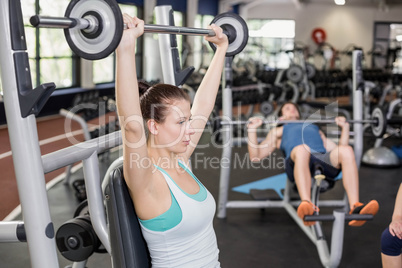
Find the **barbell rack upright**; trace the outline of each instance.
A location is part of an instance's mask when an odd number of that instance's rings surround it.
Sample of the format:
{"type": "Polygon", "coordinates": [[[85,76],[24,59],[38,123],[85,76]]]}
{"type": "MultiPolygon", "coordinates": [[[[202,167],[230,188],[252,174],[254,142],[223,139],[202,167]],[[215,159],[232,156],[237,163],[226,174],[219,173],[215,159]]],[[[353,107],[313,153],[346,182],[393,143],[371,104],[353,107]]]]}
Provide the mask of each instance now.
{"type": "MultiPolygon", "coordinates": [[[[5,0],[0,2],[0,54],[0,69],[4,98],[4,102],[15,173],[16,177],[20,202],[22,210],[23,228],[27,243],[32,268],[50,268],[59,267],[53,224],[51,219],[40,150],[35,115],[31,114],[23,116],[22,111],[24,104],[20,103],[21,94],[18,92],[33,92],[32,84],[20,81],[31,81],[30,72],[28,63],[28,58],[21,6],[20,0],[5,0]],[[28,71],[22,72],[21,68],[28,71]]],[[[4,233],[4,229],[0,227],[0,234],[4,233]]]]}

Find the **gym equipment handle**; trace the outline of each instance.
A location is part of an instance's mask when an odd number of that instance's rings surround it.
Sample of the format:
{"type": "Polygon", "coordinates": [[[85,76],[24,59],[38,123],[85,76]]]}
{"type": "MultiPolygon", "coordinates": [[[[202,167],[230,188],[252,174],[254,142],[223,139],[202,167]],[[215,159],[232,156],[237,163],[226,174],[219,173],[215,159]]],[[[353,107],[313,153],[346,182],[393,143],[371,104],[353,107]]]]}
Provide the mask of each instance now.
{"type": "Polygon", "coordinates": [[[48,28],[74,28],[85,29],[89,27],[89,20],[85,19],[80,19],[61,17],[52,17],[35,15],[30,18],[30,23],[31,23],[33,27],[48,28]]]}
{"type": "MultiPolygon", "coordinates": [[[[84,18],[78,19],[74,18],[58,17],[52,17],[35,15],[30,18],[30,22],[34,27],[47,28],[71,28],[86,29],[95,25],[90,25],[94,22],[84,18]]],[[[186,27],[182,27],[165,25],[154,25],[144,24],[144,32],[151,33],[173,34],[188,35],[196,35],[215,36],[215,32],[210,29],[206,29],[186,27]]],[[[125,24],[124,26],[125,30],[127,28],[125,24]]]]}
{"type": "MultiPolygon", "coordinates": [[[[304,221],[333,221],[335,220],[335,216],[331,215],[309,215],[304,217],[304,221]]],[[[360,220],[371,220],[373,219],[373,215],[369,214],[349,214],[345,215],[345,221],[360,220]]]]}

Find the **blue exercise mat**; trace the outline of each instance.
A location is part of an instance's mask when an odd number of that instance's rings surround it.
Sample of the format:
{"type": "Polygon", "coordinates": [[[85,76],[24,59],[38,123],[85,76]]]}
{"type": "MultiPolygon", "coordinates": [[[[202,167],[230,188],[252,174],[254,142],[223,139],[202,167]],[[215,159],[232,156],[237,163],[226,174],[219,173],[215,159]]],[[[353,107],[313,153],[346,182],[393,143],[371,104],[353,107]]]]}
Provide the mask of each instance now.
{"type": "MultiPolygon", "coordinates": [[[[276,175],[259,180],[238,186],[232,188],[232,190],[238,192],[248,194],[250,194],[250,189],[254,189],[263,190],[271,189],[275,191],[279,196],[282,200],[284,198],[282,193],[282,189],[285,189],[287,177],[286,173],[283,173],[276,175]]],[[[342,172],[340,172],[340,174],[333,180],[338,180],[342,178],[342,172]]]]}
{"type": "Polygon", "coordinates": [[[283,195],[281,191],[281,190],[285,188],[286,184],[287,177],[286,173],[283,173],[276,175],[252,182],[238,186],[232,188],[233,191],[249,194],[250,193],[250,189],[257,189],[261,190],[272,189],[283,199],[283,195]]]}

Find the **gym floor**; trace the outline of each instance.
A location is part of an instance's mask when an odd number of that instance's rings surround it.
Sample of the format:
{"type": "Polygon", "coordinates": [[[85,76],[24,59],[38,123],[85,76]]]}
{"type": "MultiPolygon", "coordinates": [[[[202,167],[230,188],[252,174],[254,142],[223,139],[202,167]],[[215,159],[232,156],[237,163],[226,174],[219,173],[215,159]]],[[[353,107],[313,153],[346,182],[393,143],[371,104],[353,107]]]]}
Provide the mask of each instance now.
{"type": "MultiPolygon", "coordinates": [[[[229,209],[225,219],[214,218],[214,224],[220,251],[220,260],[222,267],[234,268],[239,267],[322,267],[316,247],[298,226],[283,208],[269,208],[265,209],[229,209]]],[[[360,177],[360,198],[362,202],[377,199],[380,205],[380,210],[373,220],[360,227],[353,227],[345,226],[342,260],[339,267],[381,267],[380,250],[380,235],[390,222],[397,190],[401,182],[402,167],[389,169],[361,166],[359,171],[360,177]]],[[[76,198],[72,187],[64,184],[62,175],[48,193],[52,219],[56,229],[72,217],[79,202],[76,198]]],[[[246,165],[235,165],[231,172],[231,187],[266,178],[284,172],[276,167],[268,168],[256,165],[250,166],[246,165]]],[[[25,267],[30,267],[28,248],[26,243],[0,243],[0,267],[4,268],[25,267]]],[[[210,166],[199,163],[193,166],[194,173],[204,184],[218,202],[219,180],[219,169],[216,165],[210,166]]],[[[194,157],[211,161],[219,160],[221,156],[221,149],[213,146],[207,146],[196,150],[194,157]]],[[[88,261],[87,267],[112,267],[108,254],[95,253],[88,261]]],[[[344,194],[342,184],[339,180],[333,189],[321,195],[320,199],[342,199],[344,194]]],[[[246,146],[233,147],[232,156],[242,160],[247,151],[246,146]]],[[[121,154],[119,150],[110,154],[110,158],[100,163],[104,173],[110,163],[121,154]]],[[[229,199],[239,199],[250,200],[252,196],[232,191],[229,194],[229,199]]],[[[323,223],[324,232],[330,246],[332,223],[323,223]]],[[[66,267],[72,263],[59,254],[60,267],[66,267]]],[[[389,147],[401,141],[390,138],[384,141],[384,145],[389,147]]],[[[82,177],[82,172],[80,168],[72,175],[71,182],[82,177]]],[[[365,150],[373,146],[373,140],[365,137],[365,150]]],[[[206,133],[200,144],[208,144],[210,137],[206,133]]],[[[330,208],[322,208],[322,212],[332,213],[330,208]]],[[[1,203],[7,203],[2,194],[1,203]]],[[[0,139],[8,138],[1,135],[0,139]]],[[[273,193],[271,198],[277,198],[273,193]]],[[[22,219],[19,214],[16,219],[22,219]]],[[[59,174],[65,171],[60,169],[59,174]]]]}

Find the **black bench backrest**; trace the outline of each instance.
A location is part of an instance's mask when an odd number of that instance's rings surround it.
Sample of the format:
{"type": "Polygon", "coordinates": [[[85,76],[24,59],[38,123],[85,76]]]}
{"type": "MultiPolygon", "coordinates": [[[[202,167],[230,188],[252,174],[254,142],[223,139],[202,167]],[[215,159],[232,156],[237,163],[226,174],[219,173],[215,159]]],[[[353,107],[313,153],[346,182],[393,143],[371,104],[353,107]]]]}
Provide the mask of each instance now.
{"type": "Polygon", "coordinates": [[[105,189],[107,215],[112,255],[112,263],[114,268],[142,268],[151,267],[149,252],[145,241],[143,237],[131,197],[123,176],[123,168],[120,166],[113,170],[108,178],[109,180],[105,189]]]}

